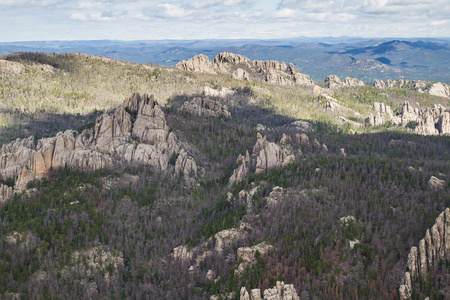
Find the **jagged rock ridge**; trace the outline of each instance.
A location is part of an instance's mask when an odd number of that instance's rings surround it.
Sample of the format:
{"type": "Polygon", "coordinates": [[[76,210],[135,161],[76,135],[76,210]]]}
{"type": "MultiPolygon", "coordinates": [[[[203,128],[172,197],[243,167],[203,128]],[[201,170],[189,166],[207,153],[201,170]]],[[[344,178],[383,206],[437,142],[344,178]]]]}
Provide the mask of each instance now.
{"type": "Polygon", "coordinates": [[[325,79],[324,83],[326,83],[330,89],[334,89],[340,87],[347,87],[364,86],[364,82],[358,79],[350,77],[346,77],[343,82],[340,79],[337,75],[330,75],[325,79]]]}
{"type": "Polygon", "coordinates": [[[446,208],[436,219],[435,223],[431,228],[427,230],[424,238],[419,243],[419,247],[412,247],[408,256],[408,272],[405,273],[402,284],[399,288],[401,299],[406,299],[410,298],[415,279],[420,275],[425,277],[427,274],[435,268],[441,259],[449,261],[450,259],[450,208],[446,208]]]}
{"type": "Polygon", "coordinates": [[[275,287],[264,290],[263,294],[263,298],[261,298],[261,289],[252,289],[249,294],[245,287],[242,287],[240,291],[240,300],[263,300],[261,299],[268,300],[301,300],[297,293],[295,289],[293,284],[286,284],[282,281],[277,281],[275,287]]]}
{"type": "Polygon", "coordinates": [[[447,84],[439,82],[434,83],[430,83],[422,80],[385,80],[387,81],[380,80],[376,80],[374,84],[375,88],[386,89],[403,88],[415,90],[422,93],[426,93],[431,95],[443,97],[450,98],[450,86],[447,84]]]}
{"type": "Polygon", "coordinates": [[[245,156],[241,155],[236,159],[239,165],[234,171],[230,179],[231,184],[238,182],[246,176],[250,175],[251,169],[256,173],[261,173],[268,169],[278,168],[295,161],[292,148],[288,146],[287,141],[288,137],[284,135],[280,143],[286,145],[283,147],[273,142],[269,142],[259,133],[257,133],[257,141],[253,149],[251,157],[248,151],[246,152],[245,156]]]}
{"type": "Polygon", "coordinates": [[[399,126],[406,126],[411,122],[416,122],[418,126],[414,127],[416,132],[428,135],[446,135],[450,134],[450,110],[440,105],[436,105],[432,108],[428,107],[424,108],[413,108],[407,100],[403,104],[401,114],[394,116],[391,108],[383,103],[375,102],[373,107],[374,111],[365,121],[369,126],[379,126],[389,122],[399,126]]]}
{"type": "Polygon", "coordinates": [[[33,136],[25,139],[20,139],[2,146],[0,157],[0,173],[3,178],[15,178],[15,190],[25,190],[27,182],[45,175],[51,170],[66,166],[83,170],[94,170],[111,167],[117,164],[130,163],[143,163],[162,171],[169,169],[169,161],[173,153],[178,154],[175,164],[175,174],[181,173],[187,177],[195,177],[197,173],[197,166],[194,160],[180,145],[174,133],[170,132],[163,112],[157,102],[151,97],[145,94],[141,96],[136,93],[111,114],[105,113],[97,118],[93,127],[86,129],[78,135],[76,131],[59,132],[55,137],[40,139],[35,144],[33,136]]]}
{"type": "Polygon", "coordinates": [[[209,61],[207,56],[200,54],[186,61],[179,62],[175,67],[182,70],[187,71],[216,74],[214,73],[231,74],[232,78],[251,81],[255,78],[250,77],[249,71],[262,75],[265,82],[272,84],[285,85],[314,85],[314,81],[308,75],[300,73],[292,63],[287,66],[284,62],[280,63],[277,61],[269,61],[251,60],[243,56],[225,52],[217,55],[213,61],[209,61]]]}

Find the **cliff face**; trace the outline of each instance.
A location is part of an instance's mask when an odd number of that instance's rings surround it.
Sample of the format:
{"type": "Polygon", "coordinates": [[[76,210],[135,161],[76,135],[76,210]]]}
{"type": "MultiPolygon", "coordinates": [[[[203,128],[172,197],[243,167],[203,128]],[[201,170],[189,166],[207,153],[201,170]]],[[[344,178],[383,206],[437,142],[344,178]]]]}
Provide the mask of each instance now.
{"type": "Polygon", "coordinates": [[[401,295],[401,299],[406,299],[410,298],[415,279],[420,275],[425,276],[436,267],[440,260],[450,260],[450,208],[448,208],[438,216],[434,225],[426,231],[425,237],[420,241],[418,247],[412,247],[408,256],[408,261],[407,263],[409,271],[405,273],[402,284],[399,289],[401,295]]]}
{"type": "Polygon", "coordinates": [[[165,119],[164,113],[151,96],[135,94],[111,114],[104,114],[97,118],[92,128],[86,129],[78,135],[76,131],[59,132],[55,137],[40,139],[35,143],[32,136],[26,139],[19,139],[13,142],[2,146],[0,157],[0,173],[3,178],[12,178],[16,179],[14,190],[24,190],[29,181],[46,175],[50,170],[66,166],[84,170],[94,170],[102,168],[109,168],[122,163],[143,163],[162,171],[168,170],[170,157],[174,153],[179,154],[175,163],[175,174],[182,173],[188,177],[195,177],[197,173],[197,166],[194,160],[181,148],[174,133],[170,132],[165,119]]]}

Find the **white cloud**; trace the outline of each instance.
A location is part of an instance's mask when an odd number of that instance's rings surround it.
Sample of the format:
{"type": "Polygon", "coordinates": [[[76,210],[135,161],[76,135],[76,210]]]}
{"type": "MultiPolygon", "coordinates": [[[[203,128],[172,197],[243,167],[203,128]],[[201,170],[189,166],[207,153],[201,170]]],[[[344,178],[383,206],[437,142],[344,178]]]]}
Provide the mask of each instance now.
{"type": "Polygon", "coordinates": [[[114,20],[113,14],[112,11],[104,11],[106,12],[98,13],[93,13],[88,15],[81,13],[73,13],[70,17],[70,19],[77,21],[90,21],[105,22],[114,20]]]}
{"type": "Polygon", "coordinates": [[[35,1],[27,0],[0,0],[0,5],[9,6],[18,6],[23,5],[25,4],[34,2],[35,1]]]}
{"type": "Polygon", "coordinates": [[[312,20],[310,21],[330,22],[347,22],[356,19],[356,16],[351,14],[345,13],[339,13],[335,14],[327,13],[311,13],[306,15],[307,19],[312,20]]]}
{"type": "Polygon", "coordinates": [[[0,6],[22,6],[26,4],[27,5],[31,5],[48,6],[56,4],[62,1],[60,0],[13,0],[0,0],[0,6]]]}
{"type": "Polygon", "coordinates": [[[190,12],[181,7],[168,3],[164,3],[166,4],[161,4],[157,6],[159,9],[159,15],[157,15],[157,16],[169,18],[183,18],[189,15],[191,13],[190,12]]]}
{"type": "Polygon", "coordinates": [[[111,11],[107,11],[105,12],[92,14],[90,17],[91,20],[96,21],[105,22],[110,21],[114,19],[111,11]]]}
{"type": "Polygon", "coordinates": [[[275,13],[275,17],[278,18],[293,18],[297,16],[296,10],[288,8],[284,8],[282,9],[281,9],[275,13]]]}
{"type": "Polygon", "coordinates": [[[78,21],[87,21],[89,19],[85,14],[79,13],[73,13],[70,17],[70,19],[78,21]]]}
{"type": "Polygon", "coordinates": [[[440,20],[438,21],[432,21],[430,24],[430,25],[435,26],[440,26],[445,24],[449,21],[447,20],[440,20]]]}

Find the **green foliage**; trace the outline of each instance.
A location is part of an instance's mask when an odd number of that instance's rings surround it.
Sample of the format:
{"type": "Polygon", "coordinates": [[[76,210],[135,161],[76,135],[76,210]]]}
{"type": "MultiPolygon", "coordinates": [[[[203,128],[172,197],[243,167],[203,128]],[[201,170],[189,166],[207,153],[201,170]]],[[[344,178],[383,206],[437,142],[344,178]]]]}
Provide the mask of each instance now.
{"type": "Polygon", "coordinates": [[[406,128],[408,128],[414,130],[415,130],[416,126],[417,128],[418,122],[414,121],[411,121],[407,123],[406,128]]]}
{"type": "Polygon", "coordinates": [[[169,164],[175,166],[177,160],[179,156],[179,153],[178,153],[174,151],[170,157],[169,162],[169,164]]]}

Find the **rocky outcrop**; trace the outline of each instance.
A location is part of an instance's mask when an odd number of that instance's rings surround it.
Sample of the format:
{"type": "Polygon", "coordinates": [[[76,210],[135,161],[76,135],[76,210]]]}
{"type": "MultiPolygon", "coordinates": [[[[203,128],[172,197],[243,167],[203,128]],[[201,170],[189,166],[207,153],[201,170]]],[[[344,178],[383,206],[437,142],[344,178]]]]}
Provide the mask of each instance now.
{"type": "Polygon", "coordinates": [[[295,161],[295,157],[293,154],[291,149],[287,148],[281,148],[278,144],[267,141],[265,137],[262,137],[258,132],[257,137],[257,141],[253,149],[253,154],[256,158],[255,173],[261,173],[268,169],[278,168],[295,161]]]}
{"type": "Polygon", "coordinates": [[[284,197],[284,190],[282,187],[276,186],[272,189],[272,190],[267,198],[266,197],[268,207],[271,208],[275,207],[276,205],[282,201],[283,201],[284,197]]]}
{"type": "Polygon", "coordinates": [[[375,102],[373,106],[374,113],[370,115],[369,116],[369,117],[365,119],[365,123],[372,127],[376,126],[380,126],[392,120],[394,116],[391,108],[383,103],[375,102]]]}
{"type": "Polygon", "coordinates": [[[19,74],[23,72],[24,72],[25,68],[23,64],[18,62],[14,62],[6,60],[0,59],[0,74],[4,73],[7,74],[19,74]]]}
{"type": "Polygon", "coordinates": [[[237,257],[241,262],[235,272],[236,275],[240,276],[244,271],[247,266],[257,263],[257,258],[266,256],[266,255],[275,248],[271,245],[267,244],[264,242],[257,245],[250,247],[241,247],[237,249],[237,257]]]}
{"type": "Polygon", "coordinates": [[[284,125],[283,127],[289,130],[291,130],[303,132],[310,132],[314,131],[314,129],[310,122],[299,120],[298,120],[291,123],[284,125]]]}
{"type": "Polygon", "coordinates": [[[184,71],[198,72],[203,73],[216,73],[216,69],[213,63],[209,61],[209,59],[206,55],[200,54],[186,61],[182,61],[176,64],[175,68],[180,69],[184,71]]]}
{"type": "Polygon", "coordinates": [[[224,87],[221,88],[220,91],[209,87],[205,86],[203,90],[203,95],[207,97],[220,97],[222,98],[235,94],[235,91],[232,90],[228,88],[224,87]]]}
{"type": "Polygon", "coordinates": [[[428,90],[427,89],[428,94],[436,96],[450,98],[450,86],[446,84],[440,83],[442,82],[436,82],[438,83],[433,83],[428,90]]]}
{"type": "Polygon", "coordinates": [[[400,114],[396,116],[393,115],[391,108],[383,103],[374,102],[373,112],[365,121],[369,126],[380,126],[388,122],[391,122],[396,125],[409,127],[414,125],[415,132],[427,135],[446,135],[450,134],[450,110],[440,105],[436,105],[432,108],[428,107],[424,108],[413,108],[408,101],[405,101],[402,106],[402,110],[400,114]]]}
{"type": "Polygon", "coordinates": [[[438,130],[440,134],[446,135],[450,134],[450,112],[448,111],[446,111],[442,113],[437,124],[437,130],[438,130]]]}
{"type": "MultiPolygon", "coordinates": [[[[215,234],[215,235],[204,242],[192,248],[189,248],[184,245],[179,246],[173,249],[172,258],[186,262],[190,262],[194,263],[188,269],[188,273],[196,273],[200,268],[202,262],[212,255],[221,255],[226,248],[231,246],[239,240],[246,238],[251,227],[245,223],[241,223],[239,227],[223,230],[215,234]],[[214,247],[210,246],[214,245],[214,247]]],[[[215,272],[210,269],[206,276],[208,280],[213,280],[215,277],[215,272]]]]}
{"type": "Polygon", "coordinates": [[[283,85],[314,85],[314,82],[308,75],[300,73],[294,66],[291,62],[288,67],[284,68],[282,63],[281,65],[277,62],[273,63],[266,63],[266,72],[265,81],[270,84],[283,85]]]}
{"type": "Polygon", "coordinates": [[[256,260],[256,253],[259,252],[259,255],[263,256],[273,249],[273,246],[269,245],[264,242],[257,245],[250,247],[241,247],[237,249],[237,255],[238,259],[242,259],[243,261],[250,262],[255,262],[256,260]]]}
{"type": "Polygon", "coordinates": [[[325,79],[324,83],[327,84],[328,88],[333,89],[341,87],[347,87],[364,86],[364,82],[358,79],[350,77],[346,77],[343,82],[340,79],[337,75],[330,75],[325,79]]]}
{"type": "Polygon", "coordinates": [[[297,134],[295,135],[295,139],[296,143],[297,143],[303,147],[311,147],[310,140],[308,136],[306,134],[302,133],[303,134],[297,134]]]}
{"type": "Polygon", "coordinates": [[[250,74],[246,71],[240,68],[239,68],[234,72],[233,72],[231,76],[233,79],[249,81],[252,81],[250,74]]]}
{"type": "Polygon", "coordinates": [[[264,290],[261,298],[261,293],[260,289],[252,289],[249,294],[246,288],[242,287],[240,291],[240,300],[263,300],[261,299],[268,300],[301,300],[297,293],[293,284],[286,284],[282,281],[277,281],[275,287],[264,290]]]}
{"type": "Polygon", "coordinates": [[[239,165],[234,171],[230,179],[230,184],[237,183],[252,172],[259,173],[263,172],[268,169],[279,168],[295,161],[295,157],[292,148],[287,140],[287,136],[284,137],[285,142],[283,147],[273,142],[269,142],[259,133],[257,133],[257,140],[251,155],[247,152],[245,156],[239,155],[237,162],[239,165]]]}
{"type": "Polygon", "coordinates": [[[424,239],[420,240],[418,247],[412,247],[409,254],[407,263],[408,267],[408,272],[405,273],[402,283],[399,289],[401,299],[407,299],[411,297],[411,294],[414,283],[418,275],[425,276],[436,267],[440,259],[450,261],[450,208],[445,208],[447,209],[437,217],[435,223],[431,228],[427,230],[424,239]]]}
{"type": "Polygon", "coordinates": [[[441,82],[433,83],[428,82],[420,80],[385,80],[387,81],[380,80],[376,80],[374,84],[375,88],[385,89],[389,89],[400,88],[412,90],[422,93],[425,93],[436,96],[450,98],[450,86],[441,82]]]}
{"type": "Polygon", "coordinates": [[[284,62],[280,63],[277,61],[267,61],[251,60],[243,56],[225,52],[217,55],[213,61],[209,61],[208,57],[202,54],[186,61],[179,62],[175,67],[181,70],[186,71],[209,73],[229,74],[232,78],[242,80],[251,81],[255,79],[249,74],[252,72],[256,74],[262,74],[265,82],[272,84],[283,85],[314,85],[313,81],[308,75],[300,73],[292,64],[286,65],[284,62]]]}
{"type": "Polygon", "coordinates": [[[250,175],[250,170],[252,166],[252,159],[248,151],[247,150],[245,156],[239,154],[237,161],[238,167],[234,170],[232,175],[230,178],[230,184],[236,183],[240,181],[245,177],[249,175],[250,175]]]}
{"type": "Polygon", "coordinates": [[[189,101],[184,102],[180,110],[188,112],[195,115],[202,116],[209,116],[218,117],[220,116],[229,117],[231,116],[226,105],[222,105],[217,101],[212,100],[207,97],[197,97],[189,101]]]}
{"type": "Polygon", "coordinates": [[[431,176],[431,177],[427,183],[428,187],[432,190],[436,190],[435,191],[439,190],[444,189],[445,185],[445,181],[438,178],[434,176],[431,176]]]}
{"type": "Polygon", "coordinates": [[[102,168],[109,168],[119,164],[128,163],[141,163],[162,171],[169,169],[169,160],[173,153],[178,154],[176,162],[177,174],[181,173],[187,176],[195,177],[197,173],[196,163],[180,145],[174,133],[169,130],[163,111],[153,98],[146,95],[135,94],[111,114],[106,113],[97,118],[92,128],[86,129],[79,134],[75,131],[60,132],[54,137],[40,139],[35,143],[34,138],[20,139],[2,146],[0,160],[0,173],[3,178],[16,178],[15,190],[25,190],[27,182],[45,175],[51,170],[66,166],[72,168],[84,170],[96,170],[102,168]]]}
{"type": "Polygon", "coordinates": [[[3,184],[0,184],[0,203],[5,201],[11,198],[13,194],[13,188],[3,184]]]}

